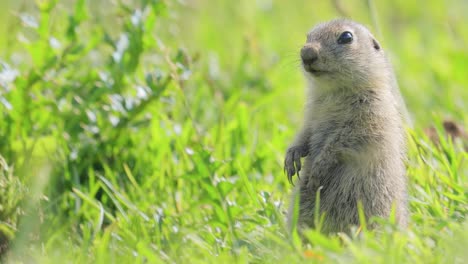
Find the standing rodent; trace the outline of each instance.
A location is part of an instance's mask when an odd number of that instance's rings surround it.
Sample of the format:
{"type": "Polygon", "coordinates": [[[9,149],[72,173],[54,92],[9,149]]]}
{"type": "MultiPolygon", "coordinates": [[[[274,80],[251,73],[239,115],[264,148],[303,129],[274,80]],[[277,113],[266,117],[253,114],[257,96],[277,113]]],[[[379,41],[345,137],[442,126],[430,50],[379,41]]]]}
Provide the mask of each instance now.
{"type": "Polygon", "coordinates": [[[300,53],[304,71],[309,83],[306,103],[304,123],[295,140],[287,151],[284,165],[289,181],[292,182],[292,176],[300,171],[299,182],[294,190],[288,214],[288,224],[292,225],[296,197],[298,196],[298,228],[313,227],[317,193],[320,192],[320,212],[326,214],[322,227],[323,232],[350,232],[350,226],[359,226],[358,203],[362,204],[363,211],[367,220],[373,216],[388,218],[394,206],[397,224],[403,227],[407,225],[408,220],[405,166],[406,152],[406,139],[404,125],[407,112],[396,82],[392,68],[380,45],[366,27],[356,22],[344,19],[339,19],[317,25],[308,33],[306,43],[300,53]],[[306,157],[301,167],[301,157],[306,157]]]}

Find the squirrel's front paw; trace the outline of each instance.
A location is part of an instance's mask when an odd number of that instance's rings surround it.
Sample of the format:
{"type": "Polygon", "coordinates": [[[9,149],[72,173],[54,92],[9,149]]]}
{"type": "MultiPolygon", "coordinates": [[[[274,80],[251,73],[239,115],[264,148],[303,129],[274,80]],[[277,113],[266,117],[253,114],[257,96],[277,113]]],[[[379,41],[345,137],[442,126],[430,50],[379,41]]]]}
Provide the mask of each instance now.
{"type": "Polygon", "coordinates": [[[299,176],[299,172],[301,169],[301,157],[303,157],[307,156],[309,152],[309,148],[305,145],[300,145],[302,146],[296,146],[290,147],[287,151],[284,163],[284,169],[287,175],[288,179],[288,180],[292,185],[292,176],[297,173],[298,177],[299,176]]]}

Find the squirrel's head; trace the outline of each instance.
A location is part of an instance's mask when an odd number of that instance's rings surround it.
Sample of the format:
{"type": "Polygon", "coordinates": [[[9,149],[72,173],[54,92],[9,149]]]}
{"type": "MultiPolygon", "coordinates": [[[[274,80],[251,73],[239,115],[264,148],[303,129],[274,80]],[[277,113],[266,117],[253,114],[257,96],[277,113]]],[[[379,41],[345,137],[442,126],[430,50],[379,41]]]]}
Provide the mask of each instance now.
{"type": "Polygon", "coordinates": [[[307,76],[318,82],[331,85],[338,83],[345,86],[356,87],[375,85],[373,82],[377,80],[383,81],[389,77],[384,75],[389,72],[389,65],[385,55],[380,45],[367,28],[360,24],[349,20],[342,19],[338,19],[328,22],[319,24],[312,29],[307,35],[307,40],[300,53],[302,64],[307,76]]]}

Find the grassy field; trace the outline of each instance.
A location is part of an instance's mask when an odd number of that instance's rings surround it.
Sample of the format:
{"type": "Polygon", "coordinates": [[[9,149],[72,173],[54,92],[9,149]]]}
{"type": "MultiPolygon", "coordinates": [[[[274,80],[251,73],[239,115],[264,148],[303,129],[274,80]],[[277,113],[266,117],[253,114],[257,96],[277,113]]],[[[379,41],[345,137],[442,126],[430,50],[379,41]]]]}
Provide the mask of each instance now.
{"type": "Polygon", "coordinates": [[[466,263],[468,239],[468,138],[448,138],[443,128],[443,120],[453,120],[462,128],[468,125],[468,2],[461,0],[433,1],[309,1],[275,1],[269,0],[213,1],[209,0],[163,1],[7,0],[0,3],[0,249],[2,261],[13,263],[329,263],[466,263]],[[302,244],[296,234],[288,235],[285,226],[285,213],[291,188],[282,169],[284,154],[301,122],[305,94],[298,54],[308,30],[318,22],[342,16],[350,17],[370,27],[380,41],[394,65],[400,86],[415,125],[409,130],[408,171],[411,219],[409,229],[399,230],[390,219],[381,220],[381,229],[373,231],[364,229],[356,236],[326,236],[314,229],[306,234],[310,243],[302,244]],[[424,131],[433,126],[440,137],[438,145],[433,144],[424,131]]]}

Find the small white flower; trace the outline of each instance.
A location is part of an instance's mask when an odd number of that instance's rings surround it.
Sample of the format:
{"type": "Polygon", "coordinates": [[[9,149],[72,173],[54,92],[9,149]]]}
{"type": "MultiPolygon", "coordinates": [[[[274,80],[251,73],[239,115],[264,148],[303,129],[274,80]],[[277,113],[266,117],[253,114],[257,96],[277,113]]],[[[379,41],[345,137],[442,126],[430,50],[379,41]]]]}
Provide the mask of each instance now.
{"type": "Polygon", "coordinates": [[[9,84],[11,84],[16,78],[19,74],[19,71],[15,69],[10,68],[10,66],[6,64],[2,63],[0,63],[0,86],[7,88],[9,84]]]}
{"type": "Polygon", "coordinates": [[[136,10],[133,14],[131,18],[131,21],[134,26],[136,26],[140,24],[141,24],[142,19],[142,15],[143,15],[141,11],[142,10],[136,10]]]}
{"type": "Polygon", "coordinates": [[[36,18],[29,14],[25,13],[24,13],[20,15],[20,18],[22,22],[26,27],[37,28],[38,28],[38,23],[36,19],[36,18]]]}
{"type": "Polygon", "coordinates": [[[194,150],[188,147],[187,148],[186,146],[185,151],[188,155],[193,155],[194,154],[194,150]]]}
{"type": "Polygon", "coordinates": [[[129,45],[129,40],[127,34],[121,34],[116,46],[116,50],[112,55],[113,59],[117,62],[120,62],[123,56],[123,54],[128,47],[129,45]]]}
{"type": "Polygon", "coordinates": [[[59,49],[61,47],[61,43],[54,37],[50,37],[49,40],[49,45],[54,49],[59,49]]]}

